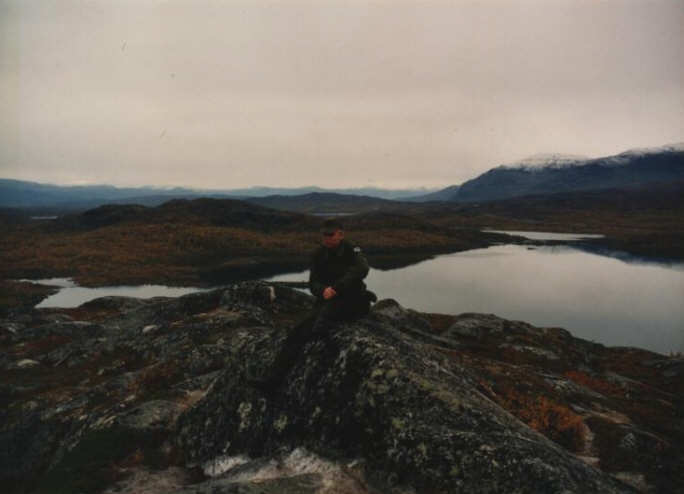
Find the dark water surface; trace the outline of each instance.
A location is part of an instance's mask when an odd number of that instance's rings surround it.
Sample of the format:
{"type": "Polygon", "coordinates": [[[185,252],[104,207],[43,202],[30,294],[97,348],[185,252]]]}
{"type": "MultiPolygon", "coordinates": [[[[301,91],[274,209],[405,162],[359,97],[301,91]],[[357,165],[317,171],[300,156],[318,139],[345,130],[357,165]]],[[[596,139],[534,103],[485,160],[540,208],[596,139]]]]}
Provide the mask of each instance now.
{"type": "Polygon", "coordinates": [[[60,291],[48,297],[38,304],[35,308],[63,307],[61,308],[77,307],[82,304],[93,299],[106,296],[123,296],[141,298],[150,298],[159,296],[170,297],[175,297],[203,290],[199,288],[189,287],[172,287],[160,285],[117,286],[90,288],[78,286],[70,278],[52,278],[40,280],[25,280],[40,284],[61,287],[60,291]]]}
{"type": "MultiPolygon", "coordinates": [[[[684,264],[662,265],[651,263],[626,262],[564,246],[530,248],[517,245],[502,245],[441,256],[403,268],[389,271],[371,270],[366,280],[368,287],[377,293],[379,298],[394,298],[404,306],[421,311],[454,314],[466,312],[492,313],[504,318],[525,321],[535,325],[563,327],[579,337],[612,346],[635,346],[662,353],[684,352],[684,264]]],[[[308,271],[271,277],[270,280],[295,281],[307,279],[308,271]]]]}
{"type": "MultiPolygon", "coordinates": [[[[504,318],[525,321],[535,325],[563,327],[579,337],[612,346],[635,346],[663,353],[684,352],[684,264],[662,264],[622,260],[577,249],[570,246],[543,246],[499,245],[492,247],[445,255],[397,269],[387,270],[372,269],[366,280],[367,286],[382,298],[394,298],[404,306],[421,311],[454,314],[469,312],[492,313],[504,318]]],[[[203,290],[199,288],[154,285],[89,288],[76,286],[70,279],[34,280],[43,284],[62,286],[61,290],[43,301],[37,307],[74,307],[98,297],[116,295],[146,298],[158,296],[172,297],[203,290]]],[[[273,281],[300,281],[308,279],[308,270],[267,278],[273,281]]],[[[535,239],[559,240],[557,234],[544,236],[543,232],[535,232],[535,239]]]]}

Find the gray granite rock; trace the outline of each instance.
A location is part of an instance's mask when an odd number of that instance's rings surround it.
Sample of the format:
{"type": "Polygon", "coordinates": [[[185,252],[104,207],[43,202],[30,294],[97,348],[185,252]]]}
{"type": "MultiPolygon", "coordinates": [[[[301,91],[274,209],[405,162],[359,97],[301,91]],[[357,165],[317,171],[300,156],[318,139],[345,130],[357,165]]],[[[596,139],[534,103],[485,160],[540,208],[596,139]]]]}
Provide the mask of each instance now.
{"type": "MultiPolygon", "coordinates": [[[[269,283],[247,282],[177,298],[136,299],[108,296],[85,304],[80,310],[111,314],[93,321],[76,321],[48,312],[34,311],[19,320],[4,320],[3,345],[15,355],[0,360],[16,381],[0,384],[0,397],[6,405],[0,408],[0,480],[24,493],[58,483],[70,492],[94,492],[108,485],[114,491],[112,475],[140,462],[148,468],[182,467],[188,478],[198,468],[211,477],[196,478],[177,493],[323,493],[333,482],[344,486],[344,493],[496,493],[500,492],[601,493],[633,492],[633,488],[587,463],[529,427],[482,394],[482,376],[451,356],[465,343],[495,336],[502,349],[557,363],[569,334],[482,314],[456,315],[441,335],[433,330],[428,315],[407,309],[392,300],[379,301],[369,315],[355,322],[337,325],[326,338],[307,343],[278,388],[268,393],[247,383],[250,372],[267,374],[289,328],[312,307],[313,298],[299,291],[269,283]],[[9,368],[22,359],[39,363],[31,368],[9,368]],[[224,472],[206,465],[232,465],[236,458],[245,459],[224,472]],[[548,347],[536,341],[551,335],[548,347]],[[524,343],[506,340],[517,334],[524,343]]],[[[616,430],[620,455],[647,449],[654,463],[663,441],[627,424],[616,430]]],[[[585,408],[602,397],[554,373],[545,379],[568,396],[583,395],[585,408]]],[[[679,364],[663,358],[652,365],[657,372],[679,373],[679,364]]]]}

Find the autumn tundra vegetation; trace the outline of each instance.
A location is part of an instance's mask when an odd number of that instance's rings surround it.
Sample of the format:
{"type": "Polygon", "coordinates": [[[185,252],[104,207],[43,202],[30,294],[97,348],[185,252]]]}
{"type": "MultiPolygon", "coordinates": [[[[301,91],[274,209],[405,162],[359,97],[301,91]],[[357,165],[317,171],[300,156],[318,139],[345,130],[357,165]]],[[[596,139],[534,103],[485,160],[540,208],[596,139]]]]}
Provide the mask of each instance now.
{"type": "MultiPolygon", "coordinates": [[[[171,285],[186,284],[196,285],[218,283],[233,279],[255,278],[272,272],[305,269],[312,249],[319,241],[320,219],[308,215],[273,210],[232,200],[199,199],[191,201],[177,200],[152,208],[137,206],[104,206],[79,214],[66,216],[52,221],[35,221],[5,226],[1,241],[2,279],[63,277],[68,276],[85,287],[118,284],[163,283],[171,285]]],[[[422,219],[400,214],[376,212],[347,218],[346,227],[349,236],[381,264],[414,257],[484,246],[503,237],[470,229],[457,232],[422,219]]]]}

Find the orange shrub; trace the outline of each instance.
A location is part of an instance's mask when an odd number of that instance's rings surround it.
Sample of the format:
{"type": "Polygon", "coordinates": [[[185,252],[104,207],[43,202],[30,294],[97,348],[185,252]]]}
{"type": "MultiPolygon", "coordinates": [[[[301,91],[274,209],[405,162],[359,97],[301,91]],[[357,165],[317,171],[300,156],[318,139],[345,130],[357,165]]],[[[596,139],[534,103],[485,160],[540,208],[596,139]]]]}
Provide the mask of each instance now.
{"type": "Polygon", "coordinates": [[[532,428],[571,451],[578,452],[584,448],[585,440],[585,428],[582,418],[567,407],[542,395],[531,395],[518,393],[514,390],[509,390],[504,397],[499,394],[498,403],[532,428]]]}

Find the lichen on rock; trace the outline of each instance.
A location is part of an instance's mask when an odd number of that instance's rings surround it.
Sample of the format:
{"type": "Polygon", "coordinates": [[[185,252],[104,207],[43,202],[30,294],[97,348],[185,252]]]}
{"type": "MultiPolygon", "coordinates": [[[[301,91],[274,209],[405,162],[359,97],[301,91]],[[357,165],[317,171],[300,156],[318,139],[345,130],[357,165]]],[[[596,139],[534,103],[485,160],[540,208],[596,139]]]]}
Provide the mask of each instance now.
{"type": "Polygon", "coordinates": [[[249,384],[247,375],[267,375],[289,327],[303,319],[312,304],[311,297],[287,287],[260,282],[247,282],[175,299],[140,300],[112,297],[93,301],[73,311],[38,310],[1,322],[2,365],[6,378],[0,386],[0,396],[7,405],[0,410],[0,479],[10,492],[42,492],[51,481],[61,483],[65,492],[127,491],[195,493],[213,492],[334,493],[368,493],[627,492],[642,491],[675,492],[683,479],[682,430],[682,375],[678,360],[635,349],[611,349],[575,338],[560,328],[541,328],[484,314],[440,315],[417,313],[391,300],[378,302],[371,314],[358,321],[332,326],[327,337],[307,343],[278,388],[268,393],[249,384]]]}

